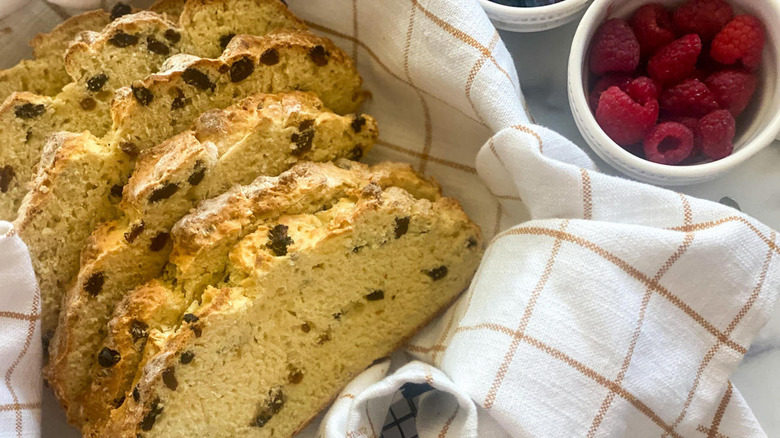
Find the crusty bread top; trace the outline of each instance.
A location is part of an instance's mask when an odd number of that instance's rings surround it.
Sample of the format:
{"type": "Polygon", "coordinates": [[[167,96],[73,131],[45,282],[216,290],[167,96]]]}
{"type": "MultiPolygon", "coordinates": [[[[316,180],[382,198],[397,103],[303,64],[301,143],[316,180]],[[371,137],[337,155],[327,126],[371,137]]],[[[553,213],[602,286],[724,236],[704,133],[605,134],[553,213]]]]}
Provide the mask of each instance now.
{"type": "MultiPolygon", "coordinates": [[[[164,400],[175,388],[162,382],[164,372],[169,376],[180,369],[176,363],[183,352],[194,350],[195,343],[212,346],[215,339],[204,340],[202,334],[210,331],[221,335],[239,325],[248,308],[262,308],[290,290],[299,290],[293,280],[286,289],[282,278],[291,278],[286,268],[344,235],[351,241],[347,244],[338,241],[335,246],[348,253],[357,242],[365,242],[369,248],[382,248],[382,242],[398,240],[397,218],[407,216],[415,219],[415,224],[433,224],[441,234],[426,239],[457,262],[450,265],[448,280],[455,279],[446,292],[434,295],[453,297],[466,285],[479,260],[481,236],[478,227],[470,221],[456,201],[441,197],[432,202],[418,199],[399,187],[380,188],[370,182],[356,193],[347,194],[325,211],[310,210],[307,214],[292,214],[288,211],[281,212],[281,217],[268,218],[252,233],[232,247],[228,279],[214,284],[207,288],[200,303],[192,303],[180,326],[166,329],[170,334],[159,353],[151,357],[139,371],[137,384],[133,390],[133,398],[127,397],[121,407],[114,411],[106,433],[133,433],[141,428],[150,432],[164,406],[169,415],[176,415],[181,411],[170,411],[170,399],[164,400]],[[293,236],[283,254],[278,253],[271,243],[271,230],[276,229],[276,225],[284,225],[285,235],[293,236]],[[378,229],[366,224],[377,224],[369,219],[381,217],[383,226],[378,229]],[[448,252],[457,247],[461,253],[448,252]],[[288,247],[292,254],[285,253],[288,247]]],[[[412,281],[422,285],[442,279],[424,271],[429,265],[413,264],[404,268],[410,273],[423,277],[412,281]]],[[[319,279],[317,274],[305,274],[305,268],[291,276],[315,284],[319,279]]],[[[432,317],[447,301],[424,309],[426,320],[432,317]]],[[[321,173],[336,177],[333,165],[324,164],[321,173]]],[[[366,165],[353,167],[355,173],[370,172],[366,165]]],[[[402,339],[385,340],[389,351],[402,339]]],[[[424,225],[418,236],[429,235],[431,225],[424,225]]],[[[331,309],[319,315],[332,321],[331,309]]],[[[440,262],[442,254],[436,254],[428,262],[440,262]]],[[[393,163],[381,166],[386,170],[397,167],[393,163]]],[[[182,379],[178,381],[191,386],[191,381],[182,379]]],[[[343,177],[350,171],[341,168],[343,177]]],[[[331,284],[326,283],[318,287],[328,288],[331,284]]],[[[311,327],[325,327],[318,322],[311,327]]],[[[312,306],[307,299],[305,305],[312,306]]]]}
{"type": "Polygon", "coordinates": [[[405,189],[417,197],[435,200],[441,196],[441,189],[433,180],[421,178],[408,164],[392,163],[382,163],[372,167],[347,160],[338,160],[334,163],[316,163],[302,162],[278,177],[260,177],[248,185],[235,187],[224,194],[201,203],[194,212],[180,220],[171,230],[176,244],[170,259],[172,263],[185,265],[203,249],[215,247],[215,242],[237,238],[243,227],[255,217],[275,211],[288,209],[287,205],[302,200],[301,194],[310,194],[306,202],[330,202],[349,193],[358,193],[373,182],[377,186],[397,186],[405,189]]]}
{"type": "MultiPolygon", "coordinates": [[[[113,20],[127,13],[138,12],[133,8],[129,8],[119,1],[109,12],[101,9],[85,12],[71,17],[54,27],[50,32],[37,34],[30,42],[33,52],[34,58],[38,59],[50,57],[59,59],[78,34],[85,31],[100,31],[113,20]]],[[[187,0],[158,0],[149,7],[150,11],[160,14],[165,14],[167,19],[172,21],[177,22],[187,0]]]]}
{"type": "Polygon", "coordinates": [[[203,113],[193,124],[193,130],[197,138],[201,141],[213,141],[223,154],[225,146],[233,144],[247,133],[247,128],[256,124],[258,118],[265,117],[274,119],[285,120],[289,125],[301,123],[304,117],[310,116],[312,111],[318,112],[324,109],[322,102],[314,93],[302,92],[294,92],[290,93],[268,94],[256,94],[244,99],[239,103],[223,110],[211,110],[203,113]]]}
{"type": "Polygon", "coordinates": [[[40,170],[37,174],[33,183],[33,190],[26,195],[20,210],[28,213],[19,216],[14,226],[19,230],[25,230],[31,222],[43,208],[49,198],[46,194],[49,192],[53,174],[59,173],[58,163],[63,163],[77,159],[87,150],[99,150],[101,145],[97,144],[97,139],[88,132],[77,133],[65,132],[57,132],[48,137],[41,155],[41,159],[39,164],[40,170]]]}
{"type": "MultiPolygon", "coordinates": [[[[101,146],[97,143],[97,139],[88,132],[74,133],[62,131],[53,134],[48,137],[41,154],[39,165],[40,170],[36,175],[32,191],[25,199],[26,206],[21,210],[39,211],[41,202],[45,204],[46,196],[41,196],[49,191],[53,173],[58,171],[56,167],[58,162],[76,160],[85,150],[100,150],[101,146]]],[[[17,230],[26,228],[30,215],[22,215],[16,225],[17,230]]]]}

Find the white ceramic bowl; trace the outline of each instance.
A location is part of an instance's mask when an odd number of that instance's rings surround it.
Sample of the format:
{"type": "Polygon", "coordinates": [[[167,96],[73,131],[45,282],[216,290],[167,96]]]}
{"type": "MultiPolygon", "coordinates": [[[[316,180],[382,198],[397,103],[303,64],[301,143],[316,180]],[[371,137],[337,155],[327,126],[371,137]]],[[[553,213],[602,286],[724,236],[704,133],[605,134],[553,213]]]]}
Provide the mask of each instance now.
{"type": "MultiPolygon", "coordinates": [[[[780,131],[780,86],[778,75],[780,71],[780,1],[770,0],[728,0],[737,14],[746,12],[762,19],[767,35],[763,59],[760,71],[761,80],[750,107],[737,119],[737,133],[734,143],[735,147],[732,155],[717,161],[685,166],[676,166],[653,163],[630,153],[611,140],[599,127],[588,105],[587,96],[590,73],[588,67],[588,49],[592,36],[603,21],[609,18],[627,18],[642,5],[651,2],[650,0],[595,0],[581,21],[573,40],[568,67],[568,92],[570,106],[576,123],[585,140],[598,155],[608,163],[628,176],[650,183],[662,185],[687,185],[711,180],[722,175],[754,155],[773,141],[780,131]]],[[[681,4],[684,0],[653,0],[671,7],[681,4]]]]}
{"type": "Polygon", "coordinates": [[[494,25],[500,29],[518,32],[533,32],[546,30],[561,26],[574,20],[578,15],[592,0],[565,0],[551,5],[535,7],[518,7],[502,5],[488,0],[478,0],[487,13],[494,25]]]}

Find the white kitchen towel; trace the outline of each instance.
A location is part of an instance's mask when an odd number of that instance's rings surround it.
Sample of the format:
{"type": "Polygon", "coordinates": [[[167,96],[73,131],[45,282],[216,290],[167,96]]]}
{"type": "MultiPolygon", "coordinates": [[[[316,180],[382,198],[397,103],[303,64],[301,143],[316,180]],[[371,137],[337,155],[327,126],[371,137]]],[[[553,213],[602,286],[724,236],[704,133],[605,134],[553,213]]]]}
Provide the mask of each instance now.
{"type": "Polygon", "coordinates": [[[40,370],[42,354],[39,319],[40,311],[40,298],[27,249],[18,237],[14,235],[13,229],[9,223],[0,221],[0,378],[4,379],[0,387],[0,437],[38,437],[40,432],[41,386],[42,382],[40,370]]]}
{"type": "MultiPolygon", "coordinates": [[[[727,207],[599,173],[581,149],[551,130],[529,123],[513,62],[495,30],[475,0],[287,0],[292,10],[304,17],[314,31],[330,37],[355,58],[372,96],[364,111],[377,117],[381,128],[380,141],[367,159],[407,161],[441,181],[447,194],[459,199],[490,241],[485,258],[467,294],[406,347],[410,362],[389,374],[385,363],[368,370],[343,391],[318,428],[308,432],[325,437],[379,436],[388,406],[404,384],[429,385],[435,389],[422,397],[417,426],[421,437],[547,437],[574,436],[755,437],[766,436],[728,379],[772,309],[780,286],[780,255],[775,231],[727,207]]],[[[567,56],[563,52],[538,56],[567,56]]]]}

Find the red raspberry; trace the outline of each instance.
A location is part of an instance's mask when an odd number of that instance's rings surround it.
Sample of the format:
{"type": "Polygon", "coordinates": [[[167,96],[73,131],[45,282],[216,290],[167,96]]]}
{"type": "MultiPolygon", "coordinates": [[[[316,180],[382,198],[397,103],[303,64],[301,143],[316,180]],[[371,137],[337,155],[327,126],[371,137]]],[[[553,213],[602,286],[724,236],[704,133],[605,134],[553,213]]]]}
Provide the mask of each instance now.
{"type": "Polygon", "coordinates": [[[652,79],[642,76],[633,80],[625,87],[624,91],[634,100],[642,104],[643,104],[651,100],[658,100],[660,93],[660,88],[652,79]]]}
{"type": "Polygon", "coordinates": [[[749,103],[757,87],[758,81],[756,76],[748,72],[737,70],[727,70],[714,73],[710,77],[706,79],[705,84],[712,91],[721,107],[728,109],[735,118],[742,113],[749,103]]]}
{"type": "Polygon", "coordinates": [[[690,157],[695,157],[701,153],[701,145],[700,120],[694,117],[680,117],[670,120],[681,124],[687,127],[693,133],[694,139],[693,149],[691,153],[690,157]]]}
{"type": "Polygon", "coordinates": [[[709,41],[733,18],[733,8],[724,0],[690,0],[678,8],[675,12],[673,17],[674,25],[680,35],[695,33],[699,35],[703,41],[709,41]]]}
{"type": "Polygon", "coordinates": [[[595,33],[591,46],[589,65],[592,72],[599,75],[611,72],[633,72],[639,64],[640,52],[639,44],[631,28],[626,21],[619,19],[611,19],[602,24],[595,33]]]}
{"type": "Polygon", "coordinates": [[[702,151],[704,155],[714,160],[720,159],[730,155],[733,151],[733,141],[735,134],[736,127],[734,118],[728,110],[718,110],[707,115],[700,120],[699,124],[701,135],[701,141],[702,151]]]}
{"type": "Polygon", "coordinates": [[[665,85],[671,85],[689,77],[693,74],[696,68],[696,63],[702,48],[702,44],[698,35],[691,34],[678,39],[662,48],[654,55],[650,59],[648,63],[648,72],[651,77],[665,85]]]}
{"type": "Polygon", "coordinates": [[[741,15],[736,17],[731,21],[715,36],[710,51],[711,57],[716,61],[723,64],[731,65],[740,60],[745,67],[752,70],[756,69],[760,65],[765,39],[765,34],[761,21],[750,15],[741,15]]]}
{"type": "Polygon", "coordinates": [[[591,92],[589,99],[589,104],[593,112],[595,112],[598,106],[599,99],[602,93],[607,89],[613,86],[617,86],[624,91],[632,79],[630,75],[625,73],[613,73],[603,77],[596,83],[591,92]]]}
{"type": "Polygon", "coordinates": [[[694,139],[693,132],[682,124],[674,122],[665,122],[659,124],[652,129],[645,139],[643,145],[646,158],[651,161],[662,164],[678,164],[690,156],[693,149],[694,139]]]}
{"type": "Polygon", "coordinates": [[[641,141],[656,122],[659,112],[658,101],[651,100],[643,104],[637,103],[617,86],[613,86],[602,93],[596,113],[596,119],[606,134],[619,145],[624,146],[641,141]]]}
{"type": "Polygon", "coordinates": [[[661,96],[660,103],[661,108],[673,116],[701,117],[720,108],[714,95],[707,87],[706,85],[697,79],[689,79],[663,92],[661,96]]]}
{"type": "Polygon", "coordinates": [[[671,13],[663,6],[659,4],[647,4],[638,9],[631,18],[631,24],[641,49],[641,53],[643,57],[648,57],[654,54],[659,49],[675,40],[675,35],[672,28],[672,24],[671,13]]]}

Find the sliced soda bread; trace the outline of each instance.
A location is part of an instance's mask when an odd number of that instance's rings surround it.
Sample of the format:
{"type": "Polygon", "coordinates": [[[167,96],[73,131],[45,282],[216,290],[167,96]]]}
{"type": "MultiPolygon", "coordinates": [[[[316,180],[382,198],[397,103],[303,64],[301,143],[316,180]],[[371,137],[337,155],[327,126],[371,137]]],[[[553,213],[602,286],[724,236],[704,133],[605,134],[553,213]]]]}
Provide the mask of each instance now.
{"type": "Polygon", "coordinates": [[[45,140],[35,128],[37,123],[50,123],[51,111],[47,110],[54,104],[51,98],[26,92],[17,92],[8,97],[0,107],[0,138],[2,142],[0,149],[0,220],[10,220],[15,217],[19,204],[27,191],[35,172],[35,167],[40,159],[42,145],[45,140]]]}
{"type": "MultiPolygon", "coordinates": [[[[128,88],[122,88],[109,94],[115,98],[112,110],[113,130],[106,136],[107,142],[114,144],[130,143],[139,150],[145,150],[187,128],[200,113],[213,108],[223,108],[246,96],[260,92],[279,92],[295,90],[316,91],[328,107],[335,105],[335,110],[340,113],[357,109],[362,101],[361,80],[350,58],[328,40],[303,31],[278,31],[264,37],[237,36],[233,39],[223,55],[216,59],[195,58],[181,55],[168,59],[167,70],[159,74],[154,74],[128,88]],[[276,59],[273,65],[263,64],[270,62],[269,57],[276,59]]],[[[68,97],[67,101],[55,99],[53,104],[43,108],[42,119],[23,132],[18,128],[9,132],[5,138],[15,139],[32,132],[32,140],[26,143],[9,141],[6,148],[10,154],[24,148],[33,161],[16,166],[32,169],[37,161],[36,152],[42,147],[38,140],[59,129],[80,131],[89,128],[84,119],[77,122],[71,103],[81,97],[68,97]]],[[[30,178],[20,172],[9,183],[13,193],[0,193],[0,198],[11,198],[0,202],[0,206],[9,205],[8,210],[0,210],[0,219],[12,219],[30,178]]],[[[100,112],[96,104],[91,125],[105,127],[99,116],[100,112]]],[[[78,89],[75,82],[67,87],[62,94],[78,89]]],[[[12,114],[0,114],[0,120],[11,118],[12,114]]],[[[167,26],[158,26],[157,31],[164,34],[167,26]]],[[[116,21],[111,26],[120,25],[128,16],[116,21]]],[[[160,25],[159,16],[152,21],[160,25]]],[[[95,77],[83,73],[82,78],[95,77]]],[[[8,165],[0,160],[0,167],[8,165]]],[[[97,99],[87,98],[95,104],[97,99]]],[[[73,51],[82,51],[74,46],[73,51]]]]}
{"type": "Polygon", "coordinates": [[[312,213],[330,208],[342,198],[376,192],[391,186],[402,187],[419,197],[434,200],[440,197],[439,186],[419,176],[407,165],[385,163],[372,168],[341,159],[337,164],[300,163],[277,178],[259,178],[248,186],[238,186],[221,196],[202,203],[197,210],[179,221],[172,231],[174,243],[173,253],[162,279],[153,281],[128,295],[118,307],[109,325],[109,333],[100,350],[103,354],[118,357],[118,361],[110,367],[93,360],[93,374],[91,390],[85,394],[85,405],[92,416],[104,415],[125,396],[144,357],[154,354],[159,343],[148,344],[144,336],[138,336],[138,327],[143,328],[143,334],[161,340],[164,332],[180,321],[184,312],[193,302],[197,302],[207,285],[221,282],[227,274],[230,249],[245,236],[252,233],[263,223],[285,214],[312,213]]]}
{"type": "MultiPolygon", "coordinates": [[[[66,70],[64,54],[73,40],[82,32],[87,31],[99,32],[113,20],[131,13],[135,10],[122,2],[114,5],[110,12],[102,10],[89,11],[69,18],[58,25],[49,33],[39,34],[30,41],[33,51],[33,59],[22,61],[14,67],[0,71],[0,101],[4,100],[14,92],[25,91],[41,95],[52,96],[57,95],[64,86],[72,81],[66,70]]],[[[186,0],[159,0],[150,6],[149,10],[161,14],[165,14],[169,20],[176,22],[186,0]]]]}
{"type": "Polygon", "coordinates": [[[74,130],[90,129],[94,135],[104,136],[111,128],[110,106],[116,89],[130,84],[135,80],[145,77],[159,70],[167,58],[180,52],[181,46],[179,31],[173,23],[156,13],[145,11],[117,18],[101,32],[83,32],[73,42],[65,54],[65,67],[73,81],[64,87],[56,97],[58,116],[66,121],[56,128],[74,130]]]}
{"type": "Polygon", "coordinates": [[[161,274],[170,250],[169,239],[171,227],[199,201],[222,193],[234,185],[249,183],[260,175],[277,175],[301,160],[327,161],[339,158],[360,156],[372,146],[378,134],[375,121],[370,116],[340,116],[328,111],[314,93],[294,92],[285,94],[252,96],[225,110],[213,110],[203,114],[195,123],[193,129],[180,134],[142,154],[123,194],[122,217],[101,226],[91,237],[81,257],[81,267],[74,285],[66,294],[56,333],[50,348],[50,361],[47,373],[50,385],[68,411],[71,422],[81,424],[80,403],[73,402],[88,386],[89,371],[105,334],[105,327],[115,307],[125,293],[141,283],[161,274]],[[91,288],[98,280],[100,288],[91,288]]]}
{"type": "MultiPolygon", "coordinates": [[[[287,71],[279,68],[267,73],[257,73],[243,79],[244,88],[234,87],[232,97],[240,97],[254,89],[277,92],[302,88],[310,88],[334,102],[350,99],[359,91],[351,88],[344,90],[348,97],[340,98],[331,84],[341,82],[354,84],[358,88],[361,80],[351,61],[334,46],[329,49],[339,60],[338,65],[331,68],[313,67],[310,75],[290,76],[287,71]]],[[[35,221],[42,224],[61,220],[43,211],[30,211],[22,209],[19,216],[19,232],[29,245],[34,265],[58,265],[67,264],[72,269],[52,270],[53,278],[40,279],[42,295],[48,296],[47,304],[57,303],[43,309],[42,329],[45,334],[55,327],[59,308],[57,300],[64,292],[56,285],[67,285],[73,277],[63,277],[78,266],[78,254],[85,242],[80,232],[61,237],[69,240],[69,244],[60,244],[60,250],[53,256],[58,260],[43,260],[38,256],[36,248],[44,244],[36,242],[37,236],[26,232],[23,225],[34,221],[26,216],[33,214],[39,216],[35,221]]],[[[162,119],[171,113],[168,107],[120,104],[114,106],[115,125],[124,127],[125,131],[115,131],[105,143],[113,153],[107,155],[108,159],[117,160],[120,155],[120,151],[132,159],[143,149],[148,149],[149,139],[166,139],[174,127],[167,123],[160,123],[162,119]],[[128,124],[124,119],[131,119],[144,126],[128,124]],[[124,134],[132,129],[131,142],[124,134]],[[117,114],[118,108],[122,108],[121,114],[117,114]]],[[[227,49],[223,57],[234,65],[238,63],[253,62],[251,56],[258,47],[276,51],[280,58],[299,63],[310,63],[310,48],[333,44],[312,34],[292,33],[274,33],[264,38],[249,38],[237,37],[230,43],[239,45],[242,50],[227,49]],[[288,44],[292,38],[297,42],[288,44]]],[[[185,99],[186,103],[181,115],[173,112],[177,120],[187,120],[190,124],[200,112],[217,107],[225,107],[232,102],[223,94],[220,100],[206,98],[209,92],[198,91],[198,95],[185,99]]],[[[205,62],[218,64],[225,62],[221,58],[216,60],[197,59],[184,67],[162,75],[152,75],[153,81],[172,76],[171,81],[163,81],[166,90],[178,89],[187,96],[201,84],[187,85],[188,71],[199,71],[187,66],[194,64],[200,66],[205,62]]],[[[89,199],[72,198],[61,202],[70,202],[74,211],[78,211],[80,217],[69,225],[74,228],[82,227],[84,223],[94,225],[93,218],[99,205],[92,205],[89,199]]],[[[59,182],[55,178],[50,183],[51,188],[45,193],[37,192],[36,196],[58,197],[59,182]]],[[[90,179],[87,183],[93,185],[105,185],[104,180],[90,179]]],[[[298,142],[308,146],[304,135],[297,138],[298,142]]],[[[159,98],[157,103],[172,96],[167,95],[159,98]]],[[[93,228],[86,228],[87,235],[93,228]]],[[[337,64],[335,58],[331,64],[337,64]]]]}
{"type": "MultiPolygon", "coordinates": [[[[188,32],[192,32],[196,41],[205,41],[209,31],[198,24],[192,22],[193,30],[180,28],[160,14],[145,11],[118,17],[100,32],[83,32],[77,36],[64,55],[64,66],[71,79],[45,108],[43,116],[23,132],[14,131],[14,124],[5,127],[9,132],[0,139],[11,155],[31,157],[29,161],[20,165],[27,169],[35,168],[43,143],[41,139],[52,133],[62,130],[77,132],[87,130],[99,137],[106,136],[115,120],[109,112],[116,88],[130,85],[154,72],[158,72],[166,59],[183,51],[195,55],[219,56],[207,45],[203,49],[190,41],[188,32]],[[28,132],[32,138],[27,142],[13,141],[28,132]]],[[[235,5],[244,7],[246,14],[231,17],[237,21],[229,24],[234,27],[247,30],[256,35],[264,35],[275,29],[282,28],[300,29],[306,26],[278,0],[236,0],[235,5]]],[[[157,3],[157,9],[175,11],[181,7],[188,17],[214,15],[227,8],[233,10],[234,0],[193,1],[182,7],[184,1],[169,0],[157,3]]],[[[9,209],[0,209],[0,220],[13,220],[22,197],[17,196],[0,202],[0,208],[10,204],[9,209]]],[[[10,184],[23,196],[30,181],[30,175],[18,170],[10,184]]],[[[150,147],[188,126],[192,119],[188,119],[174,132],[170,130],[150,143],[150,147]]],[[[0,114],[0,121],[14,116],[12,108],[4,107],[7,114],[0,114]]],[[[211,38],[219,41],[218,31],[214,29],[211,38]]],[[[13,164],[0,161],[0,167],[11,166],[16,169],[13,164]]],[[[187,101],[187,97],[181,97],[181,105],[187,101]]],[[[12,196],[0,193],[0,198],[12,196]]],[[[125,6],[122,12],[131,12],[125,6]]]]}
{"type": "MultiPolygon", "coordinates": [[[[6,191],[0,190],[0,220],[14,220],[22,199],[28,189],[46,139],[52,133],[64,130],[79,132],[86,130],[99,137],[107,133],[111,126],[110,105],[114,95],[114,89],[151,73],[161,66],[167,56],[150,50],[138,41],[155,40],[162,37],[172,24],[160,16],[149,11],[118,18],[108,25],[103,33],[84,33],[71,47],[66,56],[68,68],[77,80],[67,85],[53,98],[45,98],[27,93],[11,95],[0,108],[0,141],[4,142],[0,156],[0,167],[8,167],[14,170],[13,178],[8,181],[6,191]],[[120,35],[125,35],[137,43],[130,45],[120,35]],[[22,103],[19,96],[23,96],[27,103],[22,103]]],[[[165,45],[169,52],[178,50],[175,44],[165,45]]]]}
{"type": "Polygon", "coordinates": [[[65,69],[63,55],[71,41],[82,31],[99,31],[110,23],[110,14],[102,10],[91,11],[69,18],[54,28],[50,33],[37,35],[30,43],[33,48],[34,59],[23,60],[11,68],[0,70],[0,101],[4,100],[14,92],[20,92],[24,91],[47,96],[54,96],[71,80],[65,69]]]}
{"type": "Polygon", "coordinates": [[[206,58],[214,58],[219,56],[233,37],[237,35],[263,35],[272,29],[278,29],[282,28],[303,30],[307,29],[306,24],[288,10],[283,1],[275,0],[198,0],[186,4],[179,19],[179,25],[182,30],[184,43],[189,53],[206,58]],[[258,23],[263,23],[268,30],[259,32],[258,23]]]}
{"type": "MultiPolygon", "coordinates": [[[[481,256],[480,230],[465,216],[457,202],[447,198],[429,199],[415,197],[405,189],[371,182],[358,189],[302,213],[282,212],[266,218],[255,217],[254,227],[229,249],[223,278],[208,285],[199,300],[189,304],[161,280],[137,291],[151,300],[162,294],[170,295],[171,306],[151,304],[140,309],[156,308],[161,326],[153,327],[138,319],[135,327],[146,327],[136,333],[153,338],[148,344],[156,354],[141,353],[149,359],[139,368],[133,388],[118,403],[105,430],[92,436],[164,437],[193,436],[291,436],[322,410],[349,380],[376,360],[389,354],[448,304],[467,286],[481,256]],[[187,309],[178,327],[172,322],[176,309],[187,309]]],[[[233,208],[223,200],[224,211],[195,214],[176,227],[217,216],[231,218],[233,208]]],[[[126,359],[107,348],[102,366],[111,369],[126,359]]],[[[174,289],[181,287],[178,275],[167,280],[174,289]]],[[[134,308],[128,300],[119,309],[134,308]]]]}

